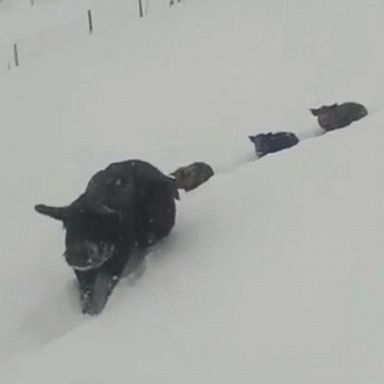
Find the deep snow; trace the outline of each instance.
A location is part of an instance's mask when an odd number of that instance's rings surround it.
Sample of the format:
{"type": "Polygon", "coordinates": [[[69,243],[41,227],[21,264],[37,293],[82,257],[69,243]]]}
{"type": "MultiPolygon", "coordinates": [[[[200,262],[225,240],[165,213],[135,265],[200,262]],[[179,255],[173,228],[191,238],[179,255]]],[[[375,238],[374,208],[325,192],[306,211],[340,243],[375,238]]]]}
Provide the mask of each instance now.
{"type": "Polygon", "coordinates": [[[258,383],[381,383],[383,379],[384,310],[381,305],[384,205],[381,198],[384,185],[381,177],[382,105],[384,6],[381,1],[302,0],[250,1],[189,0],[171,9],[160,9],[142,20],[123,21],[117,5],[108,16],[117,20],[109,29],[107,23],[91,37],[77,37],[14,70],[1,73],[0,153],[3,211],[1,216],[0,271],[0,383],[105,383],[114,381],[142,383],[258,383]],[[134,286],[122,280],[101,317],[83,317],[79,312],[73,277],[60,255],[63,249],[63,231],[58,224],[33,212],[34,203],[67,204],[80,193],[91,175],[111,162],[134,157],[149,160],[167,172],[196,159],[212,164],[218,174],[197,190],[181,196],[176,229],[150,256],[145,274],[134,286]],[[320,130],[307,108],[329,102],[355,100],[366,104],[371,115],[345,129],[316,137],[320,130]],[[291,130],[308,139],[289,150],[256,161],[247,135],[273,130],[291,130]]]}

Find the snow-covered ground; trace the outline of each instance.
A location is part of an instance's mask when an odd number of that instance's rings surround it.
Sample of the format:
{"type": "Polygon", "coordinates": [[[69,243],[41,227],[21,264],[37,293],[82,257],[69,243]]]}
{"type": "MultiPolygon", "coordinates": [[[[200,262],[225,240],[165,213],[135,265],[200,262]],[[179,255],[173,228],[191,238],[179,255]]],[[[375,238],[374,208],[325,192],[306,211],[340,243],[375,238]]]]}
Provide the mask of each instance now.
{"type": "Polygon", "coordinates": [[[118,21],[108,28],[107,24],[90,38],[83,34],[14,70],[1,73],[0,162],[2,208],[0,254],[0,384],[61,384],[126,382],[143,383],[210,383],[381,384],[384,379],[384,311],[382,303],[384,202],[382,198],[384,185],[381,175],[383,130],[384,6],[381,0],[290,0],[239,0],[235,2],[214,0],[187,0],[175,7],[161,9],[141,20],[134,17],[124,24],[116,2],[109,12],[118,21]],[[91,175],[109,163],[128,158],[143,158],[167,172],[195,160],[207,161],[216,169],[216,176],[195,191],[182,195],[175,230],[149,257],[146,273],[133,287],[123,279],[100,317],[81,316],[72,273],[62,258],[63,231],[60,225],[33,212],[34,203],[66,204],[80,194],[91,175]],[[345,129],[320,136],[318,125],[307,109],[327,102],[359,100],[367,106],[371,115],[345,129]],[[294,148],[256,161],[247,134],[290,129],[306,139],[294,148]]]}
{"type": "MultiPolygon", "coordinates": [[[[110,1],[98,0],[0,0],[0,73],[15,67],[13,47],[16,43],[20,64],[24,65],[49,53],[54,49],[61,49],[67,44],[89,34],[88,11],[91,10],[94,31],[99,33],[106,30],[114,29],[116,25],[129,24],[136,21],[139,16],[138,0],[116,0],[110,1]]],[[[142,0],[143,10],[146,16],[155,15],[164,10],[169,8],[169,0],[142,0]]]]}

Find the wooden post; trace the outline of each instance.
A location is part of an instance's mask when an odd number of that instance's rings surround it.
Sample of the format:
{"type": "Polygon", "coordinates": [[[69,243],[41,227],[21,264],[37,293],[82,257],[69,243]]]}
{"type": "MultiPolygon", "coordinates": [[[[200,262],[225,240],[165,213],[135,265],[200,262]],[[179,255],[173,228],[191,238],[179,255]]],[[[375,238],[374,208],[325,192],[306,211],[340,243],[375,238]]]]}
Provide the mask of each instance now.
{"type": "Polygon", "coordinates": [[[144,17],[143,5],[142,0],[138,0],[139,12],[139,17],[142,17],[140,18],[144,17]]]}
{"type": "Polygon", "coordinates": [[[88,16],[88,20],[89,34],[92,34],[93,32],[93,23],[91,10],[88,10],[87,12],[88,16]]]}
{"type": "Polygon", "coordinates": [[[18,52],[17,43],[14,43],[13,48],[14,58],[15,66],[19,66],[19,59],[18,52]]]}

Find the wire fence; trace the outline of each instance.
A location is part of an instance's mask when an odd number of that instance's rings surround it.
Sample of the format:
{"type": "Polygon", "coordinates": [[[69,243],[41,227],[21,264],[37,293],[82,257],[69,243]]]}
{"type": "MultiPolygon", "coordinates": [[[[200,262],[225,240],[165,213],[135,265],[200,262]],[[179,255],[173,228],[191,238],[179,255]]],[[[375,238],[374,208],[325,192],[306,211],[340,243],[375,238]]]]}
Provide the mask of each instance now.
{"type": "MultiPolygon", "coordinates": [[[[114,23],[113,17],[121,19],[123,16],[114,8],[109,16],[105,10],[96,10],[97,20],[95,20],[95,14],[94,9],[90,8],[81,11],[75,12],[76,16],[73,16],[63,23],[62,22],[46,28],[30,36],[23,38],[11,39],[5,42],[0,42],[0,72],[4,72],[25,65],[29,62],[39,57],[65,43],[78,39],[87,35],[92,35],[97,29],[99,21],[114,23]],[[102,18],[106,20],[99,20],[102,18]]],[[[149,0],[131,0],[131,3],[124,10],[126,13],[128,23],[130,19],[137,18],[143,18],[148,14],[149,6],[149,0]]],[[[181,2],[180,0],[163,0],[163,5],[171,7],[181,2]]],[[[30,2],[30,6],[35,8],[38,13],[39,0],[25,0],[30,2]]],[[[108,2],[113,0],[104,0],[108,2]]]]}

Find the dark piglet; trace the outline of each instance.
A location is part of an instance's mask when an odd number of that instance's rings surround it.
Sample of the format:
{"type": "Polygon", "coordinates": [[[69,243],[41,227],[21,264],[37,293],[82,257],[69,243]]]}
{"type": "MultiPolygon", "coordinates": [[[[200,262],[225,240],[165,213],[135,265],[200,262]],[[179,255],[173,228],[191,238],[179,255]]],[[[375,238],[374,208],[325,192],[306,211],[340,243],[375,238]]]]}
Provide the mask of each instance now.
{"type": "Polygon", "coordinates": [[[255,136],[249,136],[249,139],[254,143],[257,156],[260,157],[264,156],[268,154],[277,152],[291,147],[299,143],[299,140],[295,134],[290,132],[278,132],[274,133],[270,132],[265,134],[262,133],[255,136]]]}
{"type": "Polygon", "coordinates": [[[312,114],[317,117],[320,127],[324,129],[325,131],[329,131],[344,127],[349,126],[352,122],[357,121],[364,117],[368,115],[366,107],[361,104],[354,102],[347,102],[340,105],[336,103],[332,105],[327,106],[323,106],[319,108],[314,108],[310,109],[312,114]]]}
{"type": "Polygon", "coordinates": [[[205,182],[215,174],[211,166],[206,163],[202,162],[195,162],[187,166],[184,166],[179,168],[171,174],[175,179],[176,184],[177,188],[187,191],[193,190],[205,182]]]}
{"type": "Polygon", "coordinates": [[[176,208],[175,201],[178,195],[174,180],[162,173],[149,163],[139,160],[130,160],[112,164],[92,177],[84,193],[68,206],[62,207],[54,207],[43,205],[35,205],[36,211],[63,222],[66,233],[64,257],[67,263],[75,272],[79,285],[83,313],[96,314],[101,312],[127,264],[133,269],[137,268],[143,260],[147,249],[169,234],[175,223],[176,208]]]}

